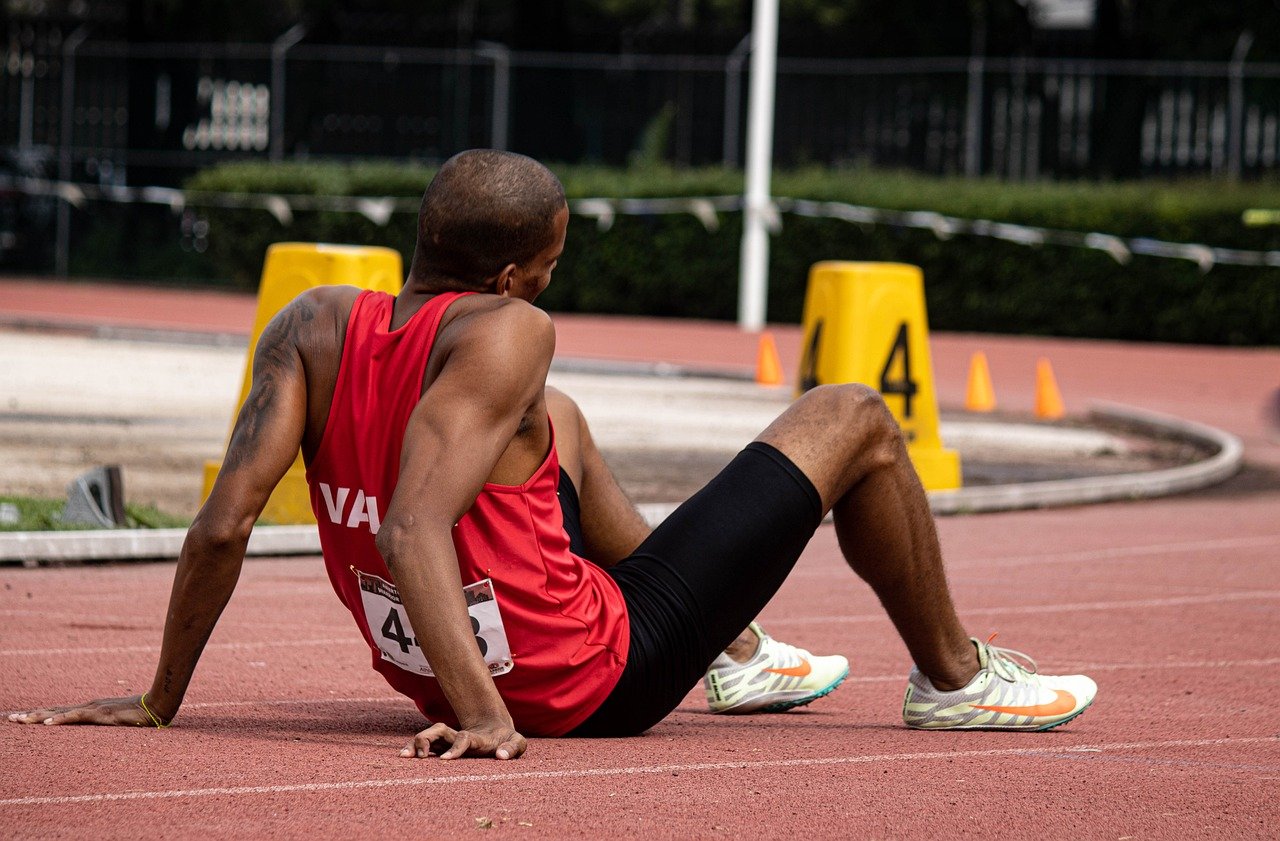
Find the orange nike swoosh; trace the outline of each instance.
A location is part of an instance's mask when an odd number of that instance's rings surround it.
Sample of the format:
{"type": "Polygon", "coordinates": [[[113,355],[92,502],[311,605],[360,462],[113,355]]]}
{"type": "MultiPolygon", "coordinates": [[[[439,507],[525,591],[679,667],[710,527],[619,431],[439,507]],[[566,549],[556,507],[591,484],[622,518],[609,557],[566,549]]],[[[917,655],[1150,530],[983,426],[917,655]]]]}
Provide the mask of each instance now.
{"type": "Polygon", "coordinates": [[[800,665],[782,668],[767,668],[762,671],[764,671],[786,676],[804,677],[810,674],[811,670],[811,664],[806,660],[802,660],[800,665]]]}
{"type": "Polygon", "coordinates": [[[1028,706],[999,706],[971,705],[972,708],[995,712],[1036,717],[1060,715],[1072,712],[1077,702],[1071,693],[1061,690],[1055,690],[1056,698],[1052,703],[1028,706]]]}

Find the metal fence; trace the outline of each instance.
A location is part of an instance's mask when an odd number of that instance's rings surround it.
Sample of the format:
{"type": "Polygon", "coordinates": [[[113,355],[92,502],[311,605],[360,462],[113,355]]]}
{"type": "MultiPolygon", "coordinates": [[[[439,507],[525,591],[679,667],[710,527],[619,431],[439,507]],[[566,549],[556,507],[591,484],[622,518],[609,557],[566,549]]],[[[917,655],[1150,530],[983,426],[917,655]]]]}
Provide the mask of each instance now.
{"type": "MultiPolygon", "coordinates": [[[[237,159],[370,158],[437,160],[474,145],[513,148],[551,161],[625,163],[649,128],[666,121],[666,155],[678,164],[739,164],[745,115],[746,43],[727,57],[518,53],[492,43],[465,50],[355,48],[307,44],[295,30],[273,44],[136,44],[94,41],[85,30],[35,29],[13,25],[0,76],[0,143],[23,174],[113,184],[174,184],[208,164],[237,159]]],[[[783,58],[778,63],[775,159],[779,165],[864,163],[944,174],[991,175],[1011,179],[1171,175],[1252,178],[1276,171],[1280,149],[1280,64],[1104,62],[1087,60],[927,59],[857,61],[783,58]]]]}

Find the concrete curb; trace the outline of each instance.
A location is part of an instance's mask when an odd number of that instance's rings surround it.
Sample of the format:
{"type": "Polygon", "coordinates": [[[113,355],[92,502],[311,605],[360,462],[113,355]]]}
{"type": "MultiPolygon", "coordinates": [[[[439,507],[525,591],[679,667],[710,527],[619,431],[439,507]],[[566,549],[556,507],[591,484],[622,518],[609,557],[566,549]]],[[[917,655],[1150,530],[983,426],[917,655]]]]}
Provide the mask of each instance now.
{"type": "Polygon", "coordinates": [[[936,515],[1003,511],[1160,497],[1207,487],[1225,480],[1239,471],[1243,460],[1243,445],[1237,437],[1215,428],[1163,414],[1116,404],[1098,403],[1091,408],[1091,417],[1138,427],[1147,431],[1172,437],[1215,450],[1215,454],[1202,461],[1163,470],[1063,480],[968,488],[957,491],[929,493],[930,507],[936,515]]]}
{"type": "MultiPolygon", "coordinates": [[[[935,515],[951,515],[1019,510],[1160,497],[1208,487],[1228,479],[1240,469],[1243,459],[1243,445],[1237,437],[1215,428],[1160,413],[1108,403],[1097,403],[1091,408],[1090,417],[1140,428],[1147,433],[1172,437],[1215,450],[1214,455],[1202,461],[1163,470],[1061,480],[973,487],[952,491],[935,491],[928,494],[930,508],[935,515]]],[[[649,524],[659,523],[678,507],[678,503],[656,503],[637,506],[649,524]]]]}
{"type": "MultiPolygon", "coordinates": [[[[0,329],[22,332],[43,333],[106,340],[217,347],[247,347],[249,335],[241,333],[174,329],[143,326],[108,325],[93,323],[58,322],[37,317],[17,316],[0,313],[0,329]]],[[[714,379],[754,382],[754,371],[744,367],[738,368],[692,365],[679,363],[600,359],[583,357],[555,357],[550,370],[560,373],[714,379]]]]}
{"type": "Polygon", "coordinates": [[[0,313],[0,329],[15,331],[80,337],[103,340],[219,347],[247,347],[250,336],[246,333],[209,331],[126,325],[110,325],[69,321],[63,322],[48,320],[44,318],[0,313]]]}
{"type": "MultiPolygon", "coordinates": [[[[45,562],[78,562],[169,559],[177,558],[188,530],[181,528],[166,529],[86,530],[63,532],[22,532],[0,533],[0,564],[22,563],[29,566],[45,562]]],[[[287,526],[263,526],[254,529],[247,548],[246,556],[314,555],[320,552],[318,532],[313,525],[291,525],[287,526]]]]}
{"type": "MultiPolygon", "coordinates": [[[[1241,468],[1244,447],[1238,438],[1215,428],[1167,415],[1114,404],[1096,404],[1091,410],[1091,417],[1141,428],[1150,433],[1175,437],[1216,451],[1203,461],[1164,470],[1064,480],[967,488],[955,491],[931,492],[928,499],[935,515],[993,512],[1157,497],[1200,489],[1226,480],[1241,468]]],[[[164,559],[177,557],[186,533],[185,529],[158,529],[154,530],[93,530],[69,532],[22,532],[0,533],[0,564],[24,564],[164,559]]],[[[316,555],[321,550],[315,526],[262,526],[253,531],[246,555],[253,556],[316,555]]],[[[656,503],[637,506],[648,523],[655,525],[667,517],[680,503],[656,503]]]]}
{"type": "Polygon", "coordinates": [[[745,368],[739,369],[720,367],[696,366],[679,363],[594,359],[581,357],[557,358],[552,361],[550,368],[552,372],[612,376],[637,376],[667,378],[692,378],[752,382],[756,379],[754,372],[745,368]]]}

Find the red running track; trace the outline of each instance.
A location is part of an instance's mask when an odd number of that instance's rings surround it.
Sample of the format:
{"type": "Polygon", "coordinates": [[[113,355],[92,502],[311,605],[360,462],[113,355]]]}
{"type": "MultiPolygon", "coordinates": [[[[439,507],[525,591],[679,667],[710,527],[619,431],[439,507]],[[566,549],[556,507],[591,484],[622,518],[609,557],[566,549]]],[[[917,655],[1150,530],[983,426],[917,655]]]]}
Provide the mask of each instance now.
{"type": "MultiPolygon", "coordinates": [[[[520,762],[403,760],[395,752],[421,724],[410,704],[393,696],[367,665],[367,654],[314,559],[252,560],[208,649],[177,724],[167,731],[0,726],[0,837],[76,837],[430,837],[625,838],[1071,836],[1110,838],[1276,837],[1280,830],[1280,448],[1262,416],[1263,403],[1280,383],[1280,351],[1212,349],[942,334],[933,343],[943,404],[958,402],[969,352],[987,350],[1002,408],[1029,408],[1035,356],[1051,358],[1071,412],[1101,397],[1215,424],[1243,437],[1248,465],[1242,477],[1205,493],[1145,502],[944,519],[938,522],[958,607],[971,632],[1032,653],[1046,671],[1085,671],[1102,687],[1095,708],[1062,729],[1043,734],[923,733],[903,729],[897,715],[909,659],[871,593],[841,565],[831,528],[823,528],[763,618],[770,631],[798,645],[850,654],[853,675],[835,694],[807,708],[780,715],[730,718],[707,715],[697,695],[642,739],[600,741],[536,740],[520,762]]],[[[140,691],[150,679],[173,567],[161,564],[0,571],[0,707],[8,709],[140,691]]],[[[568,317],[559,319],[562,353],[736,366],[754,360],[754,340],[722,325],[568,317]]],[[[795,328],[777,328],[785,363],[794,368],[795,328]]],[[[13,319],[12,285],[0,281],[0,315],[13,319]]]]}

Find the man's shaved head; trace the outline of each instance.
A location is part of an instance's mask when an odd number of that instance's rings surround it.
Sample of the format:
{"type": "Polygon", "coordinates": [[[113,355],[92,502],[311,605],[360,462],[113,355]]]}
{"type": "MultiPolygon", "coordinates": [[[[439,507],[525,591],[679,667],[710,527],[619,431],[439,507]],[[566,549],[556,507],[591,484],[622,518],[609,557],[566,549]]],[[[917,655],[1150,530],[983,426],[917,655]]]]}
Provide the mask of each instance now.
{"type": "Polygon", "coordinates": [[[556,216],[566,205],[562,184],[545,166],[526,156],[493,150],[469,150],[456,155],[444,163],[425,191],[419,214],[417,242],[409,276],[438,289],[479,290],[508,264],[524,265],[553,242],[556,216]]]}

